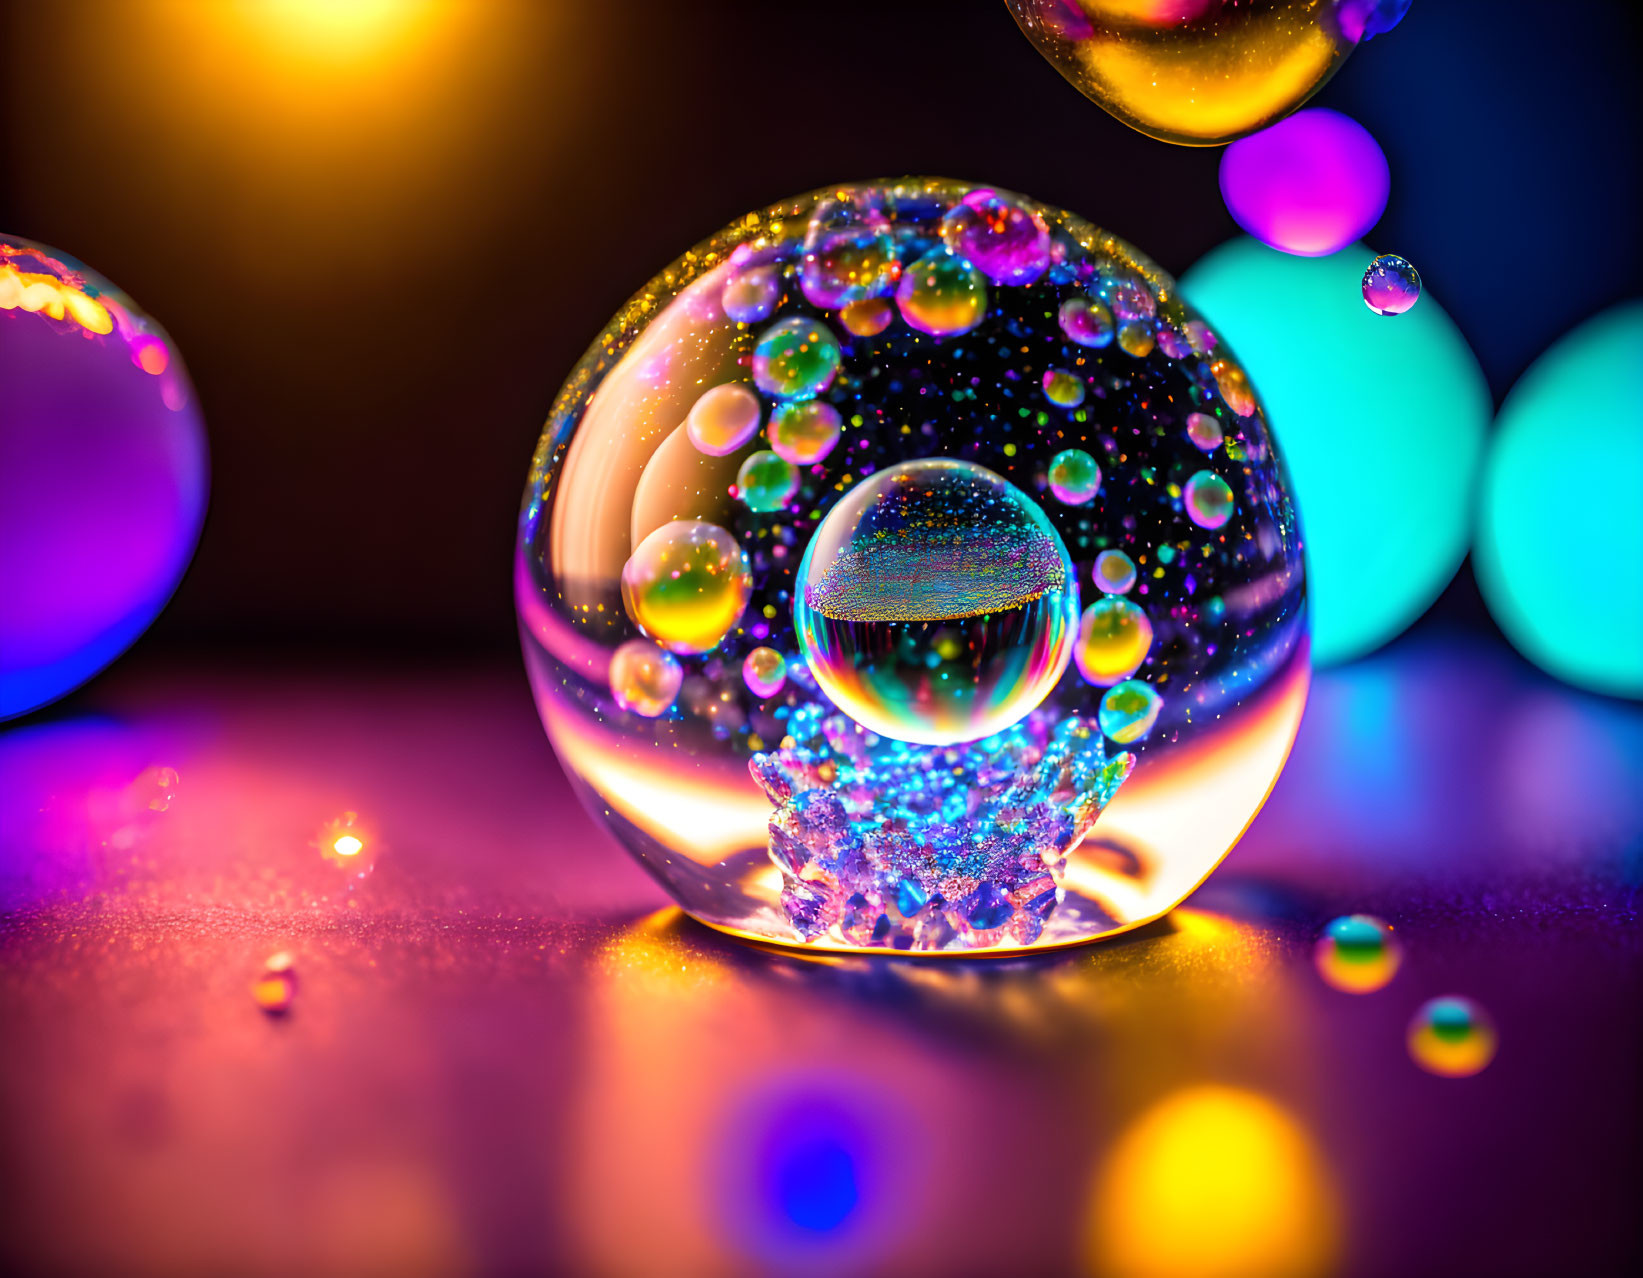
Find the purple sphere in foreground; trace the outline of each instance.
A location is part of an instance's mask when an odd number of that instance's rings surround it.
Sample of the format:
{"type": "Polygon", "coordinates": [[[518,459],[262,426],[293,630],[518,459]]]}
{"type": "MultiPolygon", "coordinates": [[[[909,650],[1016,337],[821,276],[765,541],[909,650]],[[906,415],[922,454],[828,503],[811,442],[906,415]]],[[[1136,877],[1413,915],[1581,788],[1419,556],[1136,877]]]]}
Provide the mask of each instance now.
{"type": "Polygon", "coordinates": [[[1389,169],[1383,152],[1368,131],[1349,117],[1321,107],[1296,113],[1263,131],[1230,144],[1222,155],[1219,184],[1229,212],[1244,230],[1272,248],[1302,256],[1324,256],[1339,251],[1360,238],[1380,219],[1389,194],[1389,169]]]}
{"type": "Polygon", "coordinates": [[[103,668],[141,634],[173,593],[192,555],[201,527],[208,488],[205,431],[179,354],[165,332],[112,285],[70,257],[22,239],[0,235],[0,571],[0,720],[52,702],[103,668]]]}

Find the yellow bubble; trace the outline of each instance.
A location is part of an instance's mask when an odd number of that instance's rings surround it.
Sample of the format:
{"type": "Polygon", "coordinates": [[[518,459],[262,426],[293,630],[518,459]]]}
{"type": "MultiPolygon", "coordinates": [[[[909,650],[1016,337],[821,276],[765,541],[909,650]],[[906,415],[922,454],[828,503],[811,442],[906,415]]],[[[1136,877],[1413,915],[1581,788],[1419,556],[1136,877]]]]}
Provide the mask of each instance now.
{"type": "Polygon", "coordinates": [[[1140,607],[1122,596],[1109,595],[1089,606],[1083,613],[1074,652],[1078,668],[1088,682],[1096,686],[1109,687],[1128,679],[1146,659],[1153,640],[1153,630],[1149,619],[1140,607]]]}
{"type": "Polygon", "coordinates": [[[884,331],[889,325],[895,314],[894,308],[889,300],[882,298],[870,298],[848,304],[839,313],[841,325],[854,336],[874,336],[884,331]]]}
{"type": "Polygon", "coordinates": [[[935,336],[958,335],[973,329],[987,313],[988,295],[985,279],[972,265],[941,248],[934,250],[907,268],[903,273],[896,297],[903,318],[914,328],[935,336]]]}
{"type": "Polygon", "coordinates": [[[682,683],[683,671],[676,657],[648,640],[637,638],[622,643],[612,655],[609,673],[609,684],[613,698],[619,707],[649,718],[656,718],[666,713],[673,704],[682,683]]]}
{"type": "Polygon", "coordinates": [[[639,544],[623,568],[621,586],[624,605],[631,619],[647,634],[674,653],[701,653],[714,648],[739,621],[752,588],[749,561],[732,534],[713,524],[696,520],[675,520],[656,529],[639,544]]]}
{"type": "Polygon", "coordinates": [[[289,1010],[294,1001],[298,989],[293,957],[288,952],[279,952],[266,959],[262,973],[250,986],[253,1000],[261,1010],[273,1016],[280,1016],[289,1010]]]}
{"type": "Polygon", "coordinates": [[[759,430],[761,411],[760,398],[747,386],[738,382],[714,387],[703,394],[689,412],[686,423],[687,435],[700,452],[714,456],[728,455],[746,444],[759,430]]]}
{"type": "Polygon", "coordinates": [[[1156,338],[1151,325],[1145,321],[1131,321],[1123,324],[1118,328],[1116,341],[1120,348],[1133,357],[1143,358],[1152,352],[1156,344],[1156,338]]]}
{"type": "Polygon", "coordinates": [[[1256,407],[1254,392],[1246,374],[1238,365],[1223,357],[1214,361],[1210,367],[1223,400],[1234,413],[1241,417],[1248,417],[1254,414],[1256,407]]]}
{"type": "Polygon", "coordinates": [[[832,405],[822,400],[807,400],[778,406],[772,413],[767,430],[772,449],[778,456],[795,465],[809,465],[823,460],[832,450],[838,441],[841,429],[840,415],[832,405]]]}
{"type": "Polygon", "coordinates": [[[1303,104],[1330,76],[1355,46],[1336,21],[1335,4],[1220,0],[1006,0],[1020,28],[1051,64],[1085,95],[1126,124],[1156,139],[1188,145],[1216,145],[1263,128],[1303,104]]]}

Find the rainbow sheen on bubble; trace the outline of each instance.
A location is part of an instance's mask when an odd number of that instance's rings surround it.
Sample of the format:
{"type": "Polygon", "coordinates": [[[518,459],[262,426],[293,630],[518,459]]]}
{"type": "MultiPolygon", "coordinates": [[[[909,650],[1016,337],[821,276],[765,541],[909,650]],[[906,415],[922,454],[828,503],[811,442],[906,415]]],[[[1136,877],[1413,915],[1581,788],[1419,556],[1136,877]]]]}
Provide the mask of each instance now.
{"type": "Polygon", "coordinates": [[[906,322],[919,331],[938,337],[956,336],[968,332],[979,324],[987,309],[988,291],[985,278],[977,268],[943,248],[933,250],[911,265],[903,272],[896,296],[897,305],[906,322]]]}
{"type": "Polygon", "coordinates": [[[1188,413],[1187,422],[1188,437],[1194,445],[1206,452],[1212,452],[1221,446],[1224,436],[1221,426],[1214,416],[1201,412],[1188,413]]]}
{"type": "Polygon", "coordinates": [[[1370,993],[1385,987],[1397,972],[1402,960],[1402,948],[1389,924],[1375,916],[1356,914],[1337,918],[1328,923],[1314,946],[1314,964],[1321,978],[1334,989],[1349,993],[1370,993]]]}
{"type": "Polygon", "coordinates": [[[750,387],[740,383],[728,383],[708,390],[693,405],[686,420],[686,430],[692,444],[702,453],[713,456],[725,456],[737,451],[753,438],[760,426],[762,406],[758,397],[750,387]]]}
{"type": "Polygon", "coordinates": [[[1114,686],[1102,697],[1098,717],[1103,733],[1119,744],[1132,744],[1145,738],[1152,730],[1162,709],[1162,698],[1151,686],[1142,681],[1128,680],[1114,686]]]}
{"type": "Polygon", "coordinates": [[[989,186],[910,179],[830,188],[747,213],[636,291],[564,385],[530,471],[515,567],[523,650],[544,724],[592,810],[692,915],[737,934],[825,949],[932,954],[1010,952],[1110,934],[1167,911],[1202,879],[1243,829],[1282,763],[1305,697],[1308,663],[1300,535],[1274,442],[1238,357],[1143,254],[1064,210],[989,186]],[[1234,492],[1226,525],[1210,532],[1188,517],[1183,488],[1208,467],[1234,492]],[[1224,434],[1210,456],[1191,438],[1190,414],[1214,417],[1224,434]]]}
{"type": "Polygon", "coordinates": [[[1399,315],[1409,310],[1420,299],[1421,281],[1418,271],[1404,258],[1390,254],[1383,254],[1376,257],[1365,270],[1361,290],[1365,304],[1378,315],[1387,316],[1399,315]]]}
{"type": "Polygon", "coordinates": [[[1235,497],[1229,484],[1213,471],[1201,470],[1191,475],[1183,489],[1183,502],[1188,515],[1194,524],[1204,529],[1215,530],[1225,526],[1234,513],[1235,497]]]}
{"type": "Polygon", "coordinates": [[[1411,1059],[1426,1072],[1447,1078],[1465,1078],[1479,1073],[1493,1061],[1498,1045],[1498,1036],[1493,1020],[1477,1002],[1462,996],[1450,995],[1429,1000],[1418,1009],[1407,1029],[1406,1044],[1411,1059]]]}
{"type": "Polygon", "coordinates": [[[737,471],[736,483],[740,498],[750,511],[765,513],[777,511],[787,504],[798,489],[800,480],[796,467],[787,458],[772,450],[760,450],[748,456],[737,471]]]}
{"type": "Polygon", "coordinates": [[[1151,650],[1154,632],[1146,612],[1134,602],[1117,594],[1110,594],[1090,605],[1081,616],[1074,648],[1074,657],[1081,675],[1092,685],[1106,687],[1127,679],[1139,669],[1151,650]]]}
{"type": "Polygon", "coordinates": [[[772,451],[795,466],[813,464],[824,459],[838,442],[842,426],[839,412],[833,405],[821,400],[808,400],[780,405],[772,412],[767,431],[772,451]]]}
{"type": "Polygon", "coordinates": [[[753,376],[758,389],[778,399],[803,399],[819,394],[831,383],[839,368],[840,352],[837,340],[825,324],[809,318],[795,316],[780,320],[761,333],[753,354],[753,376]]]}
{"type": "Polygon", "coordinates": [[[676,657],[649,640],[636,638],[621,644],[611,656],[609,680],[611,694],[618,708],[649,718],[654,718],[664,714],[672,707],[682,685],[683,669],[676,657]]]}
{"type": "Polygon", "coordinates": [[[752,650],[745,659],[742,667],[743,679],[749,691],[756,697],[769,698],[780,692],[786,681],[787,675],[787,661],[780,651],[769,647],[759,647],[752,650]]]}
{"type": "Polygon", "coordinates": [[[643,632],[674,653],[696,654],[713,649],[740,620],[753,585],[748,560],[734,536],[723,528],[703,521],[680,519],[659,527],[641,542],[623,566],[620,576],[621,599],[628,615],[643,632]]]}
{"type": "Polygon", "coordinates": [[[1097,556],[1093,570],[1094,581],[1099,590],[1106,594],[1122,595],[1128,593],[1135,585],[1137,578],[1137,568],[1133,559],[1122,550],[1109,549],[1103,551],[1097,556]]]}
{"type": "Polygon", "coordinates": [[[979,739],[1011,726],[1038,705],[1068,665],[1079,597],[1075,570],[1057,533],[1039,506],[1017,488],[982,466],[951,459],[923,459],[894,466],[857,485],[832,511],[813,537],[799,573],[794,609],[794,627],[811,674],[833,702],[866,728],[894,740],[943,745],[979,739]]]}
{"type": "Polygon", "coordinates": [[[1064,449],[1051,459],[1047,472],[1047,483],[1056,499],[1066,505],[1082,505],[1090,502],[1095,496],[1101,484],[1102,474],[1100,466],[1089,453],[1081,449],[1064,449]]]}
{"type": "Polygon", "coordinates": [[[1093,0],[1005,0],[1018,26],[1043,56],[1079,91],[1125,124],[1158,140],[1193,146],[1217,145],[1261,129],[1293,111],[1326,82],[1359,41],[1397,21],[1380,0],[1093,0]]]}

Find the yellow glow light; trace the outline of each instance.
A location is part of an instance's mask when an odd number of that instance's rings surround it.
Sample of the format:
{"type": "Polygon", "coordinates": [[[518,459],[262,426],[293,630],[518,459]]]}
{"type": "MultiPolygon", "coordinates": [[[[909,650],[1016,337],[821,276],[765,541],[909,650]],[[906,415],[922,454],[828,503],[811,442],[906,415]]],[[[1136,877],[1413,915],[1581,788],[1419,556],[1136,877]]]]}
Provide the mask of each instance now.
{"type": "Polygon", "coordinates": [[[1090,1263],[1097,1272],[1132,1278],[1306,1278],[1329,1271],[1337,1249],[1337,1206],[1325,1169],[1304,1129],[1282,1108],[1254,1093],[1221,1086],[1199,1086],[1173,1093],[1140,1117],[1119,1139],[1096,1189],[1089,1241],[1090,1263]]]}
{"type": "Polygon", "coordinates": [[[431,8],[430,0],[241,0],[247,17],[267,29],[269,33],[302,45],[307,53],[319,55],[349,55],[374,51],[403,34],[431,8]]]}
{"type": "Polygon", "coordinates": [[[339,855],[349,857],[356,855],[363,849],[363,842],[353,835],[345,834],[336,838],[332,846],[334,851],[339,855]]]}

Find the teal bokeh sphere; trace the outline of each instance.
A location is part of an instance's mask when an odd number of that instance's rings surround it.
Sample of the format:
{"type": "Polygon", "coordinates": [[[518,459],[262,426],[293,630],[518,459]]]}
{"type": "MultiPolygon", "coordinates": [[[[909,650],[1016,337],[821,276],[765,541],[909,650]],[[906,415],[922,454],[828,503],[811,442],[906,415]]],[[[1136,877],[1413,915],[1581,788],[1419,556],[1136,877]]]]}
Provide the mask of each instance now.
{"type": "Polygon", "coordinates": [[[1428,293],[1406,314],[1380,317],[1363,305],[1362,278],[1375,253],[1360,243],[1328,257],[1296,258],[1241,237],[1206,254],[1180,281],[1183,295],[1229,343],[1260,392],[1291,472],[1306,552],[1315,663],[1334,664],[1362,656],[1398,635],[1437,598],[1463,560],[1470,539],[1474,487],[1492,407],[1484,376],[1459,330],[1428,293]]]}
{"type": "Polygon", "coordinates": [[[1528,369],[1506,398],[1483,470],[1474,557],[1479,584],[1493,616],[1514,646],[1535,664],[1568,683],[1609,694],[1643,699],[1643,301],[1631,301],[1599,314],[1561,338],[1528,369]]]}

